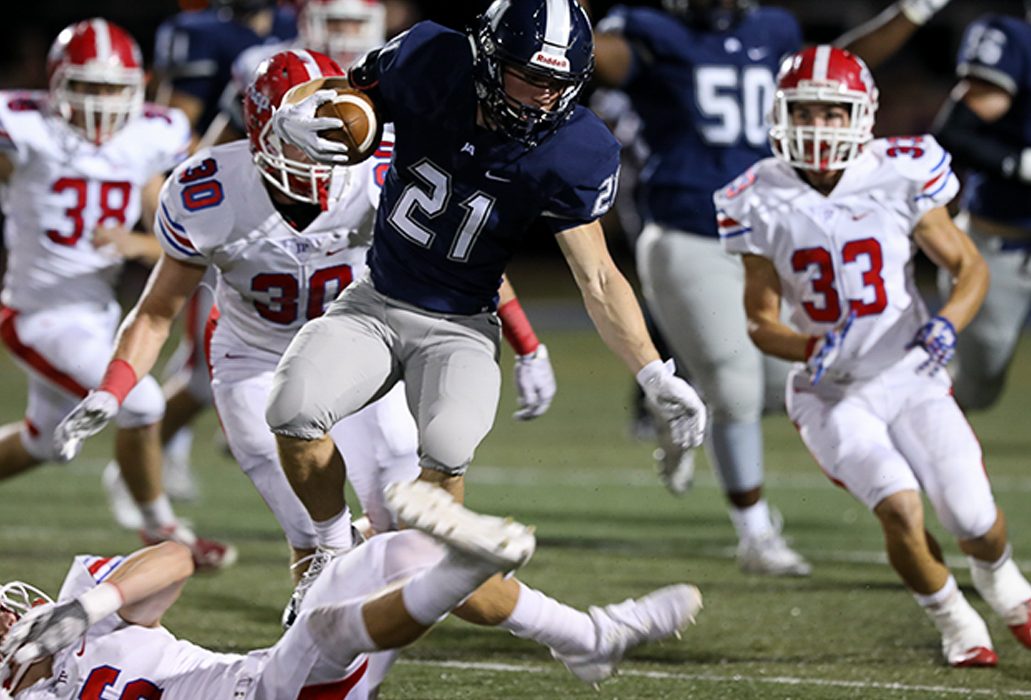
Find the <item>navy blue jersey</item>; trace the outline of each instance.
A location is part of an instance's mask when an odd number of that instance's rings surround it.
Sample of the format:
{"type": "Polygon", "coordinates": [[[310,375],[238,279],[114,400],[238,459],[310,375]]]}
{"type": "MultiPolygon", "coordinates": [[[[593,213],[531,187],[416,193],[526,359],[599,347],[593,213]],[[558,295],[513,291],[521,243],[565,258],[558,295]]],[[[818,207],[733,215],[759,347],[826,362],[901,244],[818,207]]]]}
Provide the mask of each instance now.
{"type": "Polygon", "coordinates": [[[379,78],[368,90],[383,118],[394,123],[396,140],[394,155],[381,195],[369,263],[375,287],[384,294],[430,311],[465,315],[495,309],[500,279],[507,263],[539,217],[554,234],[596,220],[610,207],[616,191],[620,146],[594,113],[577,106],[571,118],[533,149],[476,125],[477,98],[474,91],[471,47],[467,36],[425,21],[359,62],[359,72],[379,78]]]}
{"type": "MultiPolygon", "coordinates": [[[[972,77],[997,85],[1012,96],[1012,105],[1006,114],[991,125],[996,136],[1012,146],[1014,150],[1031,148],[1031,24],[1020,18],[1004,16],[986,16],[973,23],[966,31],[958,60],[957,73],[961,78],[972,77]]],[[[1031,189],[1025,184],[990,173],[975,172],[968,178],[964,197],[965,205],[971,212],[996,221],[1031,229],[1031,189]]]]}
{"type": "Polygon", "coordinates": [[[801,32],[797,21],[787,11],[764,7],[747,14],[738,24],[723,32],[695,28],[658,9],[617,6],[600,25],[599,30],[623,34],[631,47],[633,60],[630,75],[623,86],[643,124],[643,135],[651,154],[642,174],[640,196],[642,213],[647,220],[703,235],[717,237],[713,192],[769,153],[767,116],[771,108],[780,58],[801,48],[801,32]]]}
{"type": "Polygon", "coordinates": [[[234,19],[230,15],[214,10],[191,11],[178,13],[161,24],[156,34],[154,65],[156,70],[170,79],[174,89],[196,97],[204,103],[204,108],[195,130],[202,134],[219,110],[219,99],[230,79],[233,62],[242,51],[252,46],[264,43],[279,43],[297,36],[296,14],[292,8],[276,7],[271,32],[266,36],[259,36],[249,27],[234,19]]]}

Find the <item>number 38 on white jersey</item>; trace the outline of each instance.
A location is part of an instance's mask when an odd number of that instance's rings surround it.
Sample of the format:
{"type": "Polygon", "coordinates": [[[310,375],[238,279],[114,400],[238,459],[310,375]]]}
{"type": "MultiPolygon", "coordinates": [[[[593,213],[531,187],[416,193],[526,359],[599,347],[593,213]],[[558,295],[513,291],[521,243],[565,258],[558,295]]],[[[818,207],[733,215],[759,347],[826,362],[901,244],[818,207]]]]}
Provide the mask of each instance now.
{"type": "Polygon", "coordinates": [[[183,262],[217,267],[218,281],[215,295],[221,325],[248,345],[281,354],[302,324],[321,315],[328,304],[365,268],[365,259],[371,239],[374,210],[379,197],[379,184],[392,151],[392,141],[386,138],[374,157],[356,166],[336,169],[330,186],[328,210],[320,213],[302,232],[294,229],[274,206],[245,140],[222,145],[196,155],[174,171],[163,187],[154,228],[166,254],[183,262]]]}
{"type": "Polygon", "coordinates": [[[958,182],[950,167],[951,157],[931,136],[878,139],[867,145],[863,156],[847,168],[833,191],[826,197],[810,187],[792,167],[774,158],[764,159],[715,195],[721,241],[727,252],[762,256],[772,261],[780,277],[783,298],[790,307],[792,324],[802,333],[823,334],[854,310],[857,318],[836,370],[853,377],[869,377],[903,357],[906,345],[929,316],[913,281],[911,262],[915,249],[911,230],[928,210],[947,204],[958,191],[958,182]]]}

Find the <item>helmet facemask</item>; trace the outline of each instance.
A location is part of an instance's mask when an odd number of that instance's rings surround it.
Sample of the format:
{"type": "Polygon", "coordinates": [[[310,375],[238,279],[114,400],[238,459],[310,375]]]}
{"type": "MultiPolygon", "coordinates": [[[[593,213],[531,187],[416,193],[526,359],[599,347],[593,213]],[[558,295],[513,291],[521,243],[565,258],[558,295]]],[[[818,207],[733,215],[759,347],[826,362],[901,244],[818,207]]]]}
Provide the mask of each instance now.
{"type": "Polygon", "coordinates": [[[99,145],[108,140],[131,119],[142,111],[144,93],[143,86],[143,75],[140,69],[117,66],[92,65],[82,66],[68,65],[57,70],[52,77],[50,87],[52,109],[76,132],[92,143],[99,145]]]}
{"type": "Polygon", "coordinates": [[[775,156],[799,169],[821,171],[844,169],[861,155],[863,146],[873,138],[872,132],[877,104],[875,94],[846,89],[834,80],[831,85],[800,85],[794,88],[780,89],[775,94],[773,112],[771,116],[770,143],[775,156]],[[847,126],[840,127],[793,124],[792,107],[802,103],[833,104],[841,106],[848,110],[850,118],[847,126]]]}
{"type": "MultiPolygon", "coordinates": [[[[0,587],[0,611],[15,615],[16,622],[32,609],[41,605],[53,604],[53,600],[44,592],[28,584],[18,581],[12,581],[0,587]]],[[[7,700],[11,697],[11,693],[29,669],[30,665],[15,667],[13,660],[14,650],[8,656],[0,657],[0,700],[7,700]]],[[[6,635],[6,631],[4,635],[0,635],[0,642],[6,635]]]]}

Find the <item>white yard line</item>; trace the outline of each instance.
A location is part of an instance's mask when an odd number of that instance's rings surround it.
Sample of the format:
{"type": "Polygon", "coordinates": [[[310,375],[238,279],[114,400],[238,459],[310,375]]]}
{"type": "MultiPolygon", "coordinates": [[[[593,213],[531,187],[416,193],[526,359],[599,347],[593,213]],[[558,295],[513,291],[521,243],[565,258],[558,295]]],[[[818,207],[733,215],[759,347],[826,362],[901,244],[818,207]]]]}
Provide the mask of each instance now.
{"type": "MultiPolygon", "coordinates": [[[[783,676],[752,676],[741,674],[724,675],[710,674],[692,674],[637,670],[622,668],[619,677],[634,677],[685,682],[768,684],[772,685],[830,687],[883,691],[922,692],[949,695],[1000,697],[1031,697],[1031,690],[1008,690],[912,684],[871,681],[859,681],[783,676]]],[[[402,659],[397,663],[419,666],[505,673],[547,673],[558,668],[553,666],[527,665],[484,662],[437,661],[410,659],[402,659]]]]}

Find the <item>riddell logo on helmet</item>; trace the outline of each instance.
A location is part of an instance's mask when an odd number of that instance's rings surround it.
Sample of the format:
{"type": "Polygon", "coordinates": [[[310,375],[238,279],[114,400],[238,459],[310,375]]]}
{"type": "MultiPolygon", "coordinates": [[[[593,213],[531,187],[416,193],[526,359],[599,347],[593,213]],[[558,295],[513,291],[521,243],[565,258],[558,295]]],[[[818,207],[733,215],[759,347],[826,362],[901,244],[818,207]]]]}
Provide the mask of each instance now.
{"type": "Polygon", "coordinates": [[[568,71],[570,66],[569,60],[564,56],[559,56],[547,54],[539,50],[531,59],[529,63],[551,68],[568,71]]]}

